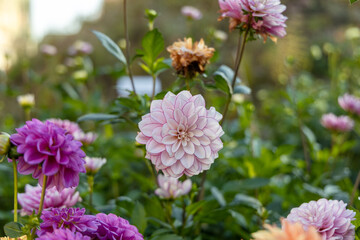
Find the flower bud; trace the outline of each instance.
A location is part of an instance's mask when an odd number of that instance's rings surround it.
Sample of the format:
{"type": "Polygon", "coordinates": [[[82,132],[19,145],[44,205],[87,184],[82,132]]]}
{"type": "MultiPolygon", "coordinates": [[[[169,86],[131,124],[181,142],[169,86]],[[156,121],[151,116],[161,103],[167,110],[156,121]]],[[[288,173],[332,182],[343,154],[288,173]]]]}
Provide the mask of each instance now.
{"type": "Polygon", "coordinates": [[[20,106],[24,108],[32,108],[35,104],[35,98],[33,94],[24,94],[26,95],[21,95],[17,97],[17,100],[20,106]]]}
{"type": "Polygon", "coordinates": [[[7,155],[8,152],[10,148],[10,135],[6,133],[2,132],[0,135],[0,156],[3,155],[7,155]]]}
{"type": "Polygon", "coordinates": [[[106,159],[102,158],[97,158],[85,157],[85,162],[86,173],[90,175],[93,175],[97,173],[100,169],[106,162],[106,159]]]}

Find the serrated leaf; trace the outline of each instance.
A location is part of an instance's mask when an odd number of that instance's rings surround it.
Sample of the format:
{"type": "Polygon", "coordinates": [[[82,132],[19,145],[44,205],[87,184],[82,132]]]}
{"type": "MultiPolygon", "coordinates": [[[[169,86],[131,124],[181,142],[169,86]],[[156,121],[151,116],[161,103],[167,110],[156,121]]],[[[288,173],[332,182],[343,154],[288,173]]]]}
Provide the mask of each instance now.
{"type": "Polygon", "coordinates": [[[94,113],[90,113],[82,116],[77,119],[78,122],[85,121],[101,121],[117,119],[118,117],[117,115],[111,114],[94,113]]]}
{"type": "Polygon", "coordinates": [[[106,49],[109,52],[114,56],[121,62],[126,65],[127,63],[126,59],[123,53],[118,45],[111,39],[106,35],[102,33],[97,31],[93,31],[93,32],[100,41],[102,44],[106,49]]]}
{"type": "Polygon", "coordinates": [[[131,222],[138,228],[139,232],[144,233],[145,230],[147,225],[146,212],[144,206],[139,202],[137,202],[134,207],[131,218],[131,222]]]}
{"type": "Polygon", "coordinates": [[[17,222],[11,222],[4,225],[4,231],[7,236],[13,238],[17,238],[23,236],[24,234],[21,229],[23,226],[23,225],[17,222]]]}

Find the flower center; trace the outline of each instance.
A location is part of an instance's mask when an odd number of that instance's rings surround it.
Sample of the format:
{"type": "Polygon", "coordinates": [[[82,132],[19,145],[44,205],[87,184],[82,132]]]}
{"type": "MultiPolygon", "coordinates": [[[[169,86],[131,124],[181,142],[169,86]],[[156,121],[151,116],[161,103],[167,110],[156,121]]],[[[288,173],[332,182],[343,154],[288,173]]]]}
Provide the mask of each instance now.
{"type": "Polygon", "coordinates": [[[192,132],[188,132],[187,128],[185,126],[181,125],[179,127],[178,125],[177,134],[177,138],[182,141],[190,141],[191,137],[193,137],[193,133],[192,132]]]}

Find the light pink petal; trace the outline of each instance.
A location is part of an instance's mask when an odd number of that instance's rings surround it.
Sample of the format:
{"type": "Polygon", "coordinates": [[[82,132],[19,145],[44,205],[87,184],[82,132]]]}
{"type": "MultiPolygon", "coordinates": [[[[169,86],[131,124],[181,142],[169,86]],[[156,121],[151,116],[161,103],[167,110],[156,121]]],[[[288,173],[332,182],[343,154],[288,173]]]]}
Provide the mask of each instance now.
{"type": "Polygon", "coordinates": [[[185,168],[189,168],[193,165],[195,158],[194,160],[194,155],[186,154],[184,154],[186,155],[182,158],[180,160],[182,164],[185,168]]]}
{"type": "Polygon", "coordinates": [[[162,144],[158,143],[154,140],[150,140],[148,144],[146,145],[146,149],[149,153],[153,154],[157,154],[165,150],[165,146],[162,144]]]}

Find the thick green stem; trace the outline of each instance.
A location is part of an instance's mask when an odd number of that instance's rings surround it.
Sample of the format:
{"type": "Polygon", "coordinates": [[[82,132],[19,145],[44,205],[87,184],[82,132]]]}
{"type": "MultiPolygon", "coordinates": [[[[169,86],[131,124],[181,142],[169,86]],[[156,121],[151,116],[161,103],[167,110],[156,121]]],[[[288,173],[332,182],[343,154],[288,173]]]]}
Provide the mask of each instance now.
{"type": "Polygon", "coordinates": [[[190,80],[189,78],[185,78],[186,88],[189,92],[190,90],[190,82],[189,84],[190,80]]]}
{"type": "Polygon", "coordinates": [[[25,115],[25,121],[30,121],[31,119],[31,108],[28,107],[24,109],[25,115]]]}
{"type": "Polygon", "coordinates": [[[14,183],[14,222],[17,222],[18,220],[18,182],[17,165],[16,160],[13,160],[13,165],[14,183]]]}
{"type": "Polygon", "coordinates": [[[87,180],[88,180],[89,194],[89,201],[90,211],[91,213],[91,209],[93,208],[93,197],[94,181],[94,176],[92,175],[88,175],[87,180]]]}
{"type": "Polygon", "coordinates": [[[156,76],[154,75],[152,75],[153,83],[153,87],[151,101],[154,99],[155,95],[156,81],[156,76]]]}
{"type": "Polygon", "coordinates": [[[359,186],[360,180],[360,172],[359,170],[354,186],[352,192],[350,201],[350,205],[352,205],[356,194],[356,192],[359,186]]]}
{"type": "Polygon", "coordinates": [[[47,176],[45,174],[43,178],[43,183],[41,196],[38,212],[38,216],[41,217],[41,215],[43,208],[44,202],[46,191],[47,180],[47,176]]]}

